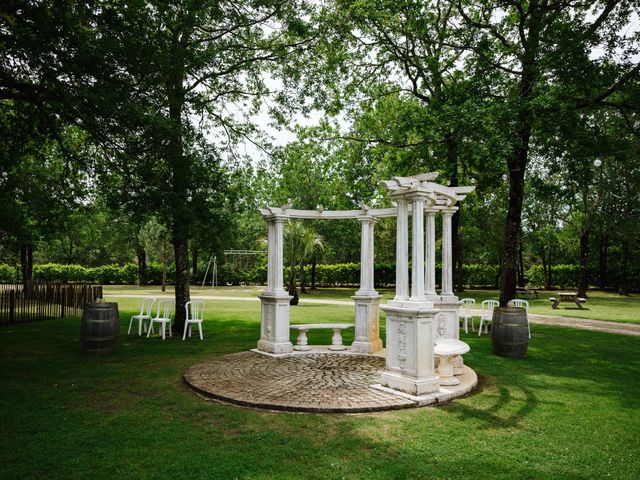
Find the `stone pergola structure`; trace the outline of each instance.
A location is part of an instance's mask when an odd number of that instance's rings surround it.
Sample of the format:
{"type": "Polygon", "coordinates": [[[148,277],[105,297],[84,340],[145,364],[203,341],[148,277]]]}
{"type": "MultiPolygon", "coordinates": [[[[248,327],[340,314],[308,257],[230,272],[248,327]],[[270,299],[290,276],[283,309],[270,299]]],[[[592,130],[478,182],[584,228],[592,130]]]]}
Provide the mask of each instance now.
{"type": "Polygon", "coordinates": [[[387,315],[387,339],[386,368],[381,379],[382,386],[416,395],[437,391],[438,381],[434,369],[434,342],[440,338],[457,339],[459,335],[458,313],[459,301],[453,294],[453,270],[451,244],[451,217],[458,208],[456,204],[473,191],[475,187],[449,187],[434,183],[439,173],[432,172],[409,177],[395,177],[381,183],[386,187],[395,206],[390,208],[376,209],[365,206],[358,210],[336,211],[292,209],[290,205],[262,208],[260,212],[268,225],[268,270],[267,287],[262,293],[261,336],[257,346],[258,351],[274,354],[292,353],[289,323],[290,297],[284,288],[283,269],[283,224],[288,219],[319,219],[332,220],[355,219],[361,223],[361,260],[360,287],[353,297],[355,305],[355,340],[351,347],[351,352],[367,354],[382,350],[382,343],[379,334],[379,295],[374,286],[374,226],[378,218],[397,217],[396,270],[396,295],[387,305],[381,306],[387,315]],[[442,217],[442,289],[439,295],[436,291],[435,218],[439,213],[442,217]],[[411,282],[409,282],[409,218],[411,214],[412,220],[411,262],[412,266],[411,282]]]}

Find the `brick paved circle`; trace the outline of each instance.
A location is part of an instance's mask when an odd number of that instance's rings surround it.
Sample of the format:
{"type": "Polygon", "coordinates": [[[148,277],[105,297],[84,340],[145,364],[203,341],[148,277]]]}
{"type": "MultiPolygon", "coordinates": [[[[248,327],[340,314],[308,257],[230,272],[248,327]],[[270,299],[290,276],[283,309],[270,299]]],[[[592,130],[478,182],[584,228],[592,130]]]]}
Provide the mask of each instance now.
{"type": "Polygon", "coordinates": [[[386,392],[373,389],[369,386],[379,383],[385,363],[384,358],[362,355],[328,354],[312,354],[274,357],[251,352],[242,352],[216,358],[208,362],[195,365],[185,372],[184,378],[189,386],[200,393],[220,400],[251,407],[279,410],[315,412],[366,412],[415,407],[415,402],[386,392]]]}

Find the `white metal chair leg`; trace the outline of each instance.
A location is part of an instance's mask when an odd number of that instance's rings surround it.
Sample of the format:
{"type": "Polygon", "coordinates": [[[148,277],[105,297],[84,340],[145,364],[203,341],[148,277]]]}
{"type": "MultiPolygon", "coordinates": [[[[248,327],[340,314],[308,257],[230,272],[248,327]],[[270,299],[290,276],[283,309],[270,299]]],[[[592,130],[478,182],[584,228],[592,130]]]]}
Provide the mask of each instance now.
{"type": "Polygon", "coordinates": [[[149,338],[151,333],[153,332],[153,321],[151,321],[147,332],[147,338],[149,338]]]}
{"type": "Polygon", "coordinates": [[[199,323],[198,324],[200,339],[203,340],[202,324],[201,322],[199,323]]]}
{"type": "Polygon", "coordinates": [[[188,325],[186,322],[184,326],[183,337],[183,341],[185,340],[187,331],[188,325]]]}
{"type": "Polygon", "coordinates": [[[130,322],[127,334],[129,335],[131,331],[133,320],[133,315],[130,320],[130,322]]]}

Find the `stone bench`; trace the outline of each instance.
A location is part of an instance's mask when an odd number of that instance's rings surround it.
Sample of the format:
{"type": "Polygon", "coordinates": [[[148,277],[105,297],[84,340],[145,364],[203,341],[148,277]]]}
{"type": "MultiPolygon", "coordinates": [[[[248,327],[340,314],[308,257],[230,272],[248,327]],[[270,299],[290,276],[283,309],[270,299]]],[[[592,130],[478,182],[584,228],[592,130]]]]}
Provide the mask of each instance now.
{"type": "Polygon", "coordinates": [[[439,359],[438,370],[440,386],[452,386],[460,384],[460,382],[454,375],[454,370],[453,359],[466,353],[470,350],[469,345],[459,340],[453,339],[444,339],[437,342],[434,347],[434,353],[439,359]]]}
{"type": "Polygon", "coordinates": [[[329,350],[338,351],[344,350],[347,348],[342,343],[342,330],[345,329],[354,327],[354,324],[342,323],[344,324],[304,324],[290,325],[291,330],[298,330],[298,335],[296,345],[292,348],[297,351],[307,351],[312,349],[308,344],[307,331],[314,329],[333,329],[332,344],[328,348],[329,350]]]}

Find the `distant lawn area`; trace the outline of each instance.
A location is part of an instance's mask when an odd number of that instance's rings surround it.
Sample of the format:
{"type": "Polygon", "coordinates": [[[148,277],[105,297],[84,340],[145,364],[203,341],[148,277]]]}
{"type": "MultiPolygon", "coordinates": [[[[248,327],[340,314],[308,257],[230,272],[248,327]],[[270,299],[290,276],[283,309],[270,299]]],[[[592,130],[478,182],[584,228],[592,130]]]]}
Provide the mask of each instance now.
{"type": "MultiPolygon", "coordinates": [[[[560,316],[630,323],[640,323],[640,295],[622,296],[613,293],[597,291],[589,291],[587,302],[583,304],[584,310],[580,310],[572,304],[563,302],[559,309],[553,309],[549,300],[557,292],[551,291],[538,291],[538,299],[525,298],[530,304],[530,313],[545,315],[560,316]]],[[[247,297],[257,297],[265,287],[259,286],[226,286],[213,288],[209,287],[191,286],[192,295],[247,297]]],[[[306,299],[339,300],[351,301],[351,297],[355,292],[356,288],[320,288],[315,290],[308,289],[307,294],[300,294],[301,304],[306,299]]],[[[144,287],[125,285],[104,286],[104,294],[110,294],[161,295],[160,287],[156,286],[144,287]]],[[[483,290],[470,289],[456,293],[460,298],[476,298],[476,308],[480,309],[480,304],[482,300],[499,298],[499,292],[495,290],[483,290]]],[[[394,297],[394,289],[378,289],[383,302],[394,297]]],[[[165,295],[173,295],[173,287],[169,286],[165,295]]]]}
{"type": "MultiPolygon", "coordinates": [[[[188,367],[207,358],[254,348],[259,336],[260,303],[255,301],[207,301],[203,341],[126,336],[129,318],[141,300],[120,297],[121,335],[116,353],[97,357],[81,355],[78,317],[0,327],[0,479],[166,478],[171,479],[400,479],[404,478],[501,479],[531,478],[570,479],[595,478],[637,479],[640,471],[640,338],[538,325],[526,359],[513,361],[492,355],[489,336],[464,338],[472,348],[464,359],[481,377],[478,391],[443,406],[372,414],[344,415],[293,414],[258,411],[204,401],[187,389],[180,376],[188,367]]],[[[292,321],[350,321],[354,314],[352,305],[307,305],[292,308],[292,321]]],[[[603,309],[614,311],[614,298],[602,295],[603,309]]],[[[309,339],[313,343],[330,343],[328,332],[309,339]]],[[[595,312],[601,297],[595,294],[588,304],[595,312]]],[[[544,297],[533,306],[551,311],[544,297]]],[[[352,333],[345,335],[345,343],[353,341],[352,333]]]]}

